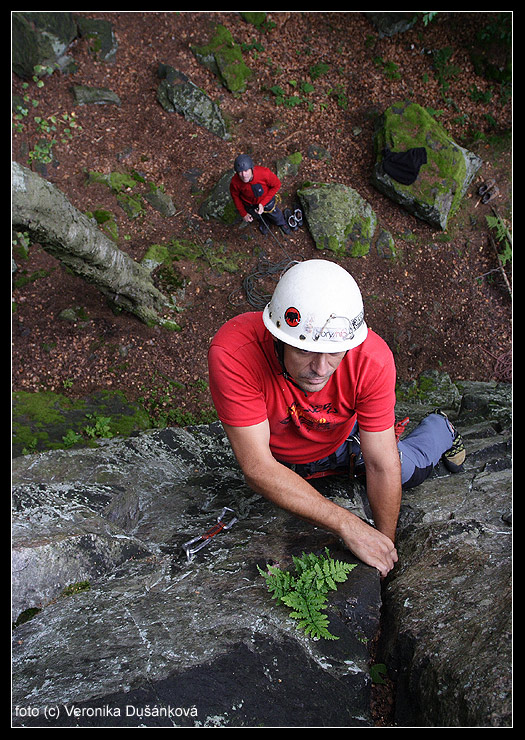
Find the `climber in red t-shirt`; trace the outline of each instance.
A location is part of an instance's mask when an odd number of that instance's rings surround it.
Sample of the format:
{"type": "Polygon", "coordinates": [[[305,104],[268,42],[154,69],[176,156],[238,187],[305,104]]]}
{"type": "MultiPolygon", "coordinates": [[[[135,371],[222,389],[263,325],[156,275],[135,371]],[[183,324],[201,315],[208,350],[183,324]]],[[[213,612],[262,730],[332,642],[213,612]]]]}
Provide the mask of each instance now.
{"type": "Polygon", "coordinates": [[[243,219],[247,222],[252,222],[254,218],[258,220],[261,233],[268,233],[268,222],[280,227],[284,234],[290,234],[291,230],[286,222],[283,214],[276,204],[276,195],[282,185],[279,179],[269,168],[261,166],[255,166],[253,160],[247,155],[240,155],[235,159],[234,166],[235,173],[230,184],[230,193],[237,209],[243,219]]]}
{"type": "Polygon", "coordinates": [[[398,560],[394,543],[402,490],[424,480],[447,451],[455,451],[449,457],[450,471],[459,470],[465,455],[461,440],[444,414],[430,413],[407,439],[398,443],[395,434],[395,364],[389,347],[365,322],[361,292],[351,275],[335,263],[324,260],[311,260],[294,264],[283,274],[265,311],[245,313],[228,321],[216,334],[208,351],[210,389],[217,412],[248,485],[278,506],[340,536],[353,553],[385,576],[398,560]],[[308,481],[316,475],[350,470],[350,462],[362,459],[366,472],[366,487],[375,527],[321,495],[308,481]]]}

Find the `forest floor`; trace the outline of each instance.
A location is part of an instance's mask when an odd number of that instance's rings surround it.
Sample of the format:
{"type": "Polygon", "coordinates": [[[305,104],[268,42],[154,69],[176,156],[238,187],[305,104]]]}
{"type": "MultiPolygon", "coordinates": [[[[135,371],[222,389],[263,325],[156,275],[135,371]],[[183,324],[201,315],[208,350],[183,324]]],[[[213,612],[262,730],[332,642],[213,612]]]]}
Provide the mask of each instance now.
{"type": "MultiPolygon", "coordinates": [[[[340,260],[356,279],[364,296],[367,323],[388,342],[394,353],[400,380],[410,380],[426,369],[440,369],[456,380],[510,380],[512,299],[489,236],[486,217],[495,213],[511,225],[512,111],[509,89],[481,76],[474,69],[470,54],[483,28],[493,26],[498,14],[479,12],[441,12],[425,27],[420,19],[414,29],[383,39],[363,12],[271,12],[272,29],[258,30],[244,21],[238,12],[110,12],[81,12],[80,15],[110,20],[119,44],[115,62],[106,64],[93,58],[88,38],[76,39],[70,51],[78,65],[78,72],[47,77],[41,90],[31,87],[41,118],[74,112],[81,127],[66,143],[58,142],[44,174],[81,212],[103,209],[113,212],[119,228],[118,247],[140,262],[149,246],[177,240],[199,246],[198,258],[181,259],[177,266],[185,285],[178,298],[180,332],[172,332],[145,326],[130,314],[114,314],[99,291],[72,275],[36,244],[13,276],[12,383],[14,391],[51,390],[77,399],[102,389],[122,390],[130,401],[141,399],[157,422],[207,421],[213,414],[207,383],[207,347],[214,333],[230,316],[253,309],[243,289],[244,278],[257,270],[261,258],[275,264],[288,255],[295,259],[332,256],[317,250],[305,226],[286,238],[279,231],[262,238],[255,226],[227,225],[199,218],[198,207],[239,153],[249,153],[256,162],[274,169],[276,160],[298,151],[304,156],[298,176],[282,183],[281,206],[292,205],[302,181],[339,182],[352,186],[373,208],[381,225],[395,236],[397,259],[387,260],[373,251],[366,257],[340,260]],[[435,112],[441,124],[458,143],[477,153],[484,161],[459,213],[442,233],[408,214],[371,187],[374,118],[391,104],[408,98],[435,112]],[[218,102],[231,123],[232,141],[225,142],[178,115],[165,112],[156,100],[157,67],[162,61],[180,70],[218,102]],[[177,214],[166,219],[150,207],[140,218],[130,220],[104,185],[86,185],[86,172],[138,171],[173,197],[177,214]],[[245,43],[244,60],[256,72],[244,95],[232,96],[195,58],[190,46],[207,44],[218,22],[230,29],[236,41],[245,43]],[[107,88],[118,94],[122,105],[74,106],[71,87],[77,84],[107,88]],[[489,178],[497,181],[500,195],[488,204],[481,204],[477,187],[489,178]],[[299,106],[290,104],[302,81],[311,81],[314,89],[299,106]],[[329,161],[307,157],[311,145],[329,150],[329,161]],[[235,271],[220,270],[209,255],[227,256],[235,271]],[[277,105],[271,87],[279,85],[289,97],[288,104],[277,105]],[[76,323],[59,319],[62,310],[80,307],[76,323]],[[325,63],[325,73],[312,82],[310,67],[325,63]]],[[[13,158],[25,166],[39,134],[30,115],[22,131],[13,133],[13,158]]],[[[13,94],[23,94],[22,81],[13,75],[13,94]]],[[[490,59],[497,64],[499,50],[494,46],[490,59]]]]}

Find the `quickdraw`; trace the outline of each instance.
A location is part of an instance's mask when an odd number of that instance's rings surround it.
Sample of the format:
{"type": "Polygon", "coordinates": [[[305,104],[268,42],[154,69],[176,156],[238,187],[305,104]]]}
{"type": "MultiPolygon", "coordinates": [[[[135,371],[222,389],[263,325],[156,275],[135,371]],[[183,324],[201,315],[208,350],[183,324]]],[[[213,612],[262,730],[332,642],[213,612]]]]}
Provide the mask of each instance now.
{"type": "Polygon", "coordinates": [[[217,523],[204,533],[190,540],[182,545],[182,547],[186,553],[188,563],[192,561],[194,554],[210,543],[211,539],[223,530],[229,529],[239,520],[234,516],[227,524],[224,520],[224,517],[228,511],[234,513],[232,509],[225,506],[221,513],[217,519],[217,523]]]}
{"type": "Polygon", "coordinates": [[[396,441],[397,443],[403,434],[410,421],[409,417],[406,417],[400,421],[395,423],[394,429],[396,441]]]}

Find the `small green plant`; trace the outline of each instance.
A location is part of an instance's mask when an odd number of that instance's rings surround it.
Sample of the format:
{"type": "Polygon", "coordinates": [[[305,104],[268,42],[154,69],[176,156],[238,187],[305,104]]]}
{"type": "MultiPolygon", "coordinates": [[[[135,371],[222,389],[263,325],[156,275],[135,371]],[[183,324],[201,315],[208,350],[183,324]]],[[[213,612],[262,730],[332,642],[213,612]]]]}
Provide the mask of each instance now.
{"type": "Polygon", "coordinates": [[[461,70],[458,66],[451,63],[452,58],[454,54],[454,49],[450,47],[448,47],[434,51],[434,66],[437,78],[441,88],[443,97],[450,87],[450,80],[458,76],[461,70]]]}
{"type": "MultiPolygon", "coordinates": [[[[61,142],[65,143],[71,140],[75,130],[81,131],[82,127],[77,123],[75,112],[56,114],[46,117],[34,116],[33,120],[35,125],[37,134],[42,137],[34,143],[34,148],[27,154],[30,162],[36,161],[48,165],[53,159],[53,147],[58,143],[54,136],[60,128],[61,134],[61,142]]],[[[30,97],[28,93],[29,83],[25,82],[23,86],[25,93],[22,99],[15,103],[13,115],[14,120],[13,127],[16,132],[21,133],[24,129],[24,121],[28,117],[30,108],[38,108],[39,100],[30,97]]],[[[45,84],[41,77],[45,75],[50,76],[55,69],[51,66],[36,65],[34,69],[33,81],[38,89],[42,89],[45,84]]]]}
{"type": "Polygon", "coordinates": [[[98,416],[97,414],[87,414],[86,417],[94,422],[92,426],[89,425],[84,428],[84,431],[89,438],[111,438],[113,435],[110,428],[111,418],[109,417],[98,416]]]}
{"type": "Polygon", "coordinates": [[[401,79],[401,74],[398,66],[395,62],[383,60],[379,55],[374,58],[374,63],[377,68],[381,69],[387,78],[391,80],[397,80],[401,79]]]}
{"type": "Polygon", "coordinates": [[[80,593],[90,590],[90,585],[89,581],[80,581],[69,585],[64,588],[61,595],[65,597],[71,596],[80,593]]]}
{"type": "Polygon", "coordinates": [[[82,436],[74,431],[75,430],[70,429],[62,438],[63,443],[65,448],[67,449],[82,441],[82,436]]]}
{"type": "Polygon", "coordinates": [[[429,24],[434,18],[438,13],[438,11],[431,11],[423,14],[423,22],[425,26],[429,25],[429,24]]]}
{"type": "Polygon", "coordinates": [[[387,669],[384,663],[378,663],[380,664],[375,664],[370,667],[370,674],[372,683],[377,684],[385,684],[388,682],[382,677],[387,675],[387,669]]]}
{"type": "Polygon", "coordinates": [[[503,266],[512,260],[512,239],[510,233],[503,220],[499,216],[487,214],[486,219],[488,226],[495,231],[495,238],[497,243],[502,249],[498,252],[503,266]]]}
{"type": "Polygon", "coordinates": [[[328,591],[337,589],[337,584],[345,582],[349,574],[357,565],[335,560],[330,557],[328,548],[324,548],[327,556],[311,554],[293,558],[296,574],[281,570],[278,566],[267,565],[267,572],[258,567],[260,573],[266,581],[267,587],[273,598],[292,609],[290,616],[298,621],[298,629],[303,629],[306,634],[315,638],[340,639],[328,631],[329,617],[322,611],[326,608],[328,591]]]}
{"type": "Polygon", "coordinates": [[[317,80],[320,77],[326,74],[330,71],[330,65],[326,63],[320,62],[320,63],[313,65],[309,68],[309,72],[310,76],[313,81],[317,80]]]}

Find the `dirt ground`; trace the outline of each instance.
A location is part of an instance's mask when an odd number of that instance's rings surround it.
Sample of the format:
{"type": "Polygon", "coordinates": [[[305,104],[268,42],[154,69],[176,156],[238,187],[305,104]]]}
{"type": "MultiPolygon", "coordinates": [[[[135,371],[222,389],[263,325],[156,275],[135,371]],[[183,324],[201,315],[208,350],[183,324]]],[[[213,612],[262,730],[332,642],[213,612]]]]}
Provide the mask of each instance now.
{"type": "MultiPolygon", "coordinates": [[[[122,389],[130,400],[146,398],[155,414],[175,407],[203,421],[211,405],[207,389],[207,346],[218,327],[233,315],[252,309],[243,289],[243,279],[256,270],[261,256],[273,264],[290,255],[293,259],[321,257],[305,227],[284,238],[279,232],[263,238],[255,227],[228,226],[199,218],[198,207],[238,153],[250,153],[256,162],[273,168],[277,159],[300,150],[304,157],[298,177],[283,182],[282,206],[293,204],[296,190],[304,180],[343,183],[355,188],[377,213],[380,224],[394,235],[399,258],[392,262],[372,251],[367,257],[342,260],[363,290],[367,323],[387,341],[394,352],[400,379],[408,380],[433,367],[449,373],[453,379],[510,380],[512,300],[488,236],[486,217],[493,209],[511,224],[511,150],[501,146],[501,135],[511,130],[512,110],[499,85],[475,74],[468,52],[480,30],[494,19],[494,12],[442,12],[431,22],[391,38],[381,38],[363,12],[271,12],[275,28],[265,33],[246,24],[237,12],[83,12],[82,16],[111,20],[119,46],[115,63],[95,61],[86,38],[75,41],[70,52],[79,65],[76,74],[49,76],[42,90],[32,89],[41,118],[74,110],[82,129],[67,143],[58,143],[46,176],[82,211],[104,208],[115,213],[119,228],[118,247],[139,261],[150,245],[180,238],[202,245],[202,259],[178,263],[187,284],[179,300],[181,332],[175,333],[147,327],[130,315],[113,313],[95,288],[74,277],[35,244],[13,279],[39,276],[14,289],[12,376],[13,390],[53,390],[78,399],[100,389],[122,389]],[[436,232],[392,203],[370,185],[374,116],[395,101],[408,98],[439,113],[439,120],[456,141],[479,154],[484,163],[459,213],[445,233],[436,232]],[[156,100],[159,62],[174,65],[218,102],[232,123],[232,141],[225,142],[179,116],[165,112],[156,100]],[[253,44],[243,55],[256,74],[243,96],[230,95],[195,58],[190,47],[207,43],[217,22],[229,27],[237,41],[253,44]],[[86,184],[86,170],[128,172],[135,168],[173,197],[177,215],[165,219],[148,206],[147,216],[131,221],[106,187],[86,184]],[[308,106],[277,106],[271,87],[278,84],[292,96],[314,63],[330,64],[330,71],[315,82],[308,106]],[[122,105],[74,106],[71,87],[76,84],[109,88],[120,96],[122,105]],[[213,270],[206,258],[210,245],[231,255],[245,254],[236,273],[213,270]],[[431,51],[453,48],[454,75],[438,80],[431,51]],[[496,179],[500,195],[488,204],[480,204],[477,190],[482,180],[496,179]],[[74,306],[82,307],[83,320],[66,322],[58,314],[74,306]],[[329,161],[306,156],[311,144],[329,150],[329,161]]],[[[13,133],[13,159],[27,166],[27,154],[39,136],[30,119],[21,133],[13,133]]],[[[13,93],[22,93],[22,81],[13,76],[13,93]]]]}

